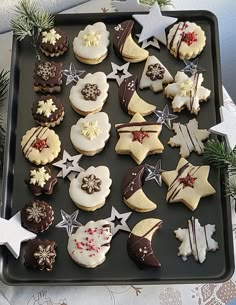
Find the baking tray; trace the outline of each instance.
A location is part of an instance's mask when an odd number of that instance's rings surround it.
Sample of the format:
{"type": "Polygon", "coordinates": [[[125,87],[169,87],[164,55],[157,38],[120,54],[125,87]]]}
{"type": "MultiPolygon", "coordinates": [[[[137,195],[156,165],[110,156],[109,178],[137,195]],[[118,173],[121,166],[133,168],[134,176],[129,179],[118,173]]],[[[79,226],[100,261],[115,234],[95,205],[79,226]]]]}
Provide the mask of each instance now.
{"type": "MultiPolygon", "coordinates": [[[[106,261],[95,269],[90,270],[76,265],[67,252],[67,231],[53,226],[61,221],[60,209],[70,214],[77,209],[68,195],[69,179],[60,179],[52,197],[41,196],[40,199],[45,200],[51,204],[55,212],[54,224],[46,233],[39,234],[39,238],[55,240],[58,245],[57,258],[52,272],[42,272],[26,269],[23,263],[25,245],[23,244],[20,258],[16,261],[6,248],[1,246],[1,258],[0,262],[1,278],[5,283],[13,285],[26,284],[87,285],[183,283],[204,282],[222,282],[232,275],[234,267],[230,204],[224,193],[224,177],[218,170],[211,168],[209,180],[216,190],[216,194],[202,199],[196,211],[192,212],[181,203],[167,204],[165,198],[167,188],[164,183],[160,189],[154,181],[144,184],[144,191],[150,199],[158,204],[158,209],[148,213],[133,212],[127,223],[131,228],[139,221],[145,218],[156,217],[163,220],[163,226],[153,239],[153,250],[163,266],[158,269],[140,269],[128,256],[126,248],[128,233],[121,231],[114,236],[106,261]],[[219,250],[214,253],[208,252],[206,261],[202,264],[196,263],[191,255],[185,263],[177,254],[180,243],[175,237],[173,231],[179,227],[186,227],[187,221],[192,215],[199,219],[201,224],[216,224],[217,230],[214,237],[219,243],[219,250]]],[[[33,72],[35,60],[35,54],[29,40],[25,40],[20,43],[14,37],[13,42],[8,122],[4,175],[3,205],[1,216],[7,218],[17,213],[32,197],[23,181],[31,165],[23,156],[20,146],[21,139],[27,130],[36,125],[31,114],[31,103],[40,96],[33,91],[33,72]]],[[[109,97],[102,111],[108,112],[112,126],[110,139],[103,151],[92,157],[83,157],[80,163],[82,167],[105,165],[109,167],[113,182],[111,192],[104,207],[92,213],[80,211],[78,220],[84,224],[91,220],[105,219],[110,216],[112,205],[122,214],[131,210],[121,201],[120,182],[127,169],[136,165],[129,155],[118,155],[113,151],[118,138],[114,127],[115,123],[129,122],[130,116],[122,111],[118,99],[118,88],[116,82],[109,80],[109,97]]],[[[219,107],[222,103],[222,91],[217,19],[213,14],[207,11],[172,11],[163,14],[181,19],[196,22],[205,30],[207,40],[206,45],[200,57],[199,65],[206,68],[204,86],[212,90],[209,102],[201,104],[201,111],[197,117],[200,128],[208,128],[220,122],[219,107]]],[[[113,13],[109,14],[56,15],[56,25],[67,31],[70,43],[68,52],[63,56],[54,60],[63,62],[64,68],[69,67],[70,62],[74,62],[82,69],[88,72],[104,71],[107,75],[111,70],[111,61],[120,65],[124,63],[114,54],[111,42],[109,49],[109,56],[100,65],[90,66],[76,62],[72,49],[73,38],[88,24],[98,21],[104,21],[110,32],[115,25],[132,17],[132,13],[113,13]]],[[[71,85],[66,86],[64,81],[63,89],[59,95],[65,106],[66,115],[63,122],[54,129],[62,141],[62,149],[66,149],[72,156],[76,153],[69,138],[70,128],[80,117],[71,107],[68,98],[71,85]]],[[[171,148],[166,142],[175,133],[164,126],[160,138],[165,148],[163,155],[154,155],[146,158],[145,162],[154,165],[160,157],[165,170],[175,169],[179,158],[179,149],[171,148]]],[[[184,63],[174,58],[165,47],[161,46],[160,51],[151,47],[149,49],[150,53],[157,56],[173,75],[184,67],[184,63]]],[[[166,104],[172,105],[162,93],[154,93],[150,90],[138,91],[141,97],[163,109],[166,104]]],[[[129,71],[140,78],[145,63],[130,64],[129,71]]],[[[195,116],[186,111],[182,111],[177,121],[184,123],[195,116]]],[[[193,153],[188,160],[195,165],[203,164],[203,158],[193,153]]],[[[141,28],[137,23],[134,28],[134,34],[141,32],[141,28]]],[[[148,120],[152,119],[154,115],[149,115],[148,120]]],[[[48,59],[42,55],[42,60],[48,59]]],[[[61,151],[58,160],[62,157],[61,151]]]]}

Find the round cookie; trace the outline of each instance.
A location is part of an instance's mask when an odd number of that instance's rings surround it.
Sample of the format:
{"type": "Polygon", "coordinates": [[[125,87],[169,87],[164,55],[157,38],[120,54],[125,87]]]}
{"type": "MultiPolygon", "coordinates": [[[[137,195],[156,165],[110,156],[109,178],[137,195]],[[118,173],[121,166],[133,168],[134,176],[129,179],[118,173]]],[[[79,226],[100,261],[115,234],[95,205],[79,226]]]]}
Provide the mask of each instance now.
{"type": "Polygon", "coordinates": [[[110,244],[112,237],[111,231],[111,227],[109,222],[105,220],[99,220],[95,222],[91,221],[84,226],[79,227],[75,233],[70,235],[69,236],[67,249],[69,254],[74,261],[81,266],[88,268],[94,268],[104,262],[106,258],[106,255],[110,248],[110,244]]]}
{"type": "Polygon", "coordinates": [[[99,112],[102,108],[107,98],[109,86],[105,73],[101,72],[97,72],[92,74],[90,73],[85,76],[84,79],[79,79],[76,85],[72,87],[70,93],[69,98],[72,106],[75,111],[84,116],[90,113],[94,113],[99,112]]]}
{"type": "Polygon", "coordinates": [[[100,166],[96,167],[91,166],[86,170],[80,173],[76,178],[72,179],[70,185],[69,190],[69,194],[74,203],[81,209],[87,211],[93,211],[97,209],[102,207],[105,203],[106,199],[110,192],[110,188],[112,181],[110,178],[110,172],[108,168],[104,166],[100,166]]]}
{"type": "Polygon", "coordinates": [[[23,153],[27,159],[31,162],[37,165],[41,165],[40,164],[44,165],[53,161],[58,155],[61,149],[61,143],[57,134],[52,130],[47,127],[34,127],[29,130],[26,133],[22,138],[21,145],[23,153]]]}
{"type": "Polygon", "coordinates": [[[34,119],[39,125],[49,127],[54,127],[59,124],[63,119],[65,113],[63,104],[61,103],[59,99],[54,96],[46,95],[48,96],[43,96],[38,100],[33,103],[32,108],[32,115],[34,119]]]}
{"type": "Polygon", "coordinates": [[[77,123],[71,127],[70,137],[73,145],[77,151],[83,154],[88,156],[92,156],[102,151],[110,135],[111,124],[109,123],[109,119],[107,114],[103,112],[99,112],[97,113],[88,115],[84,118],[79,119],[77,123]]]}
{"type": "Polygon", "coordinates": [[[102,62],[106,57],[108,52],[109,40],[109,33],[106,28],[105,24],[101,22],[94,23],[96,24],[86,26],[84,30],[80,31],[78,35],[73,42],[73,50],[77,59],[81,62],[87,64],[94,65],[102,62]]]}

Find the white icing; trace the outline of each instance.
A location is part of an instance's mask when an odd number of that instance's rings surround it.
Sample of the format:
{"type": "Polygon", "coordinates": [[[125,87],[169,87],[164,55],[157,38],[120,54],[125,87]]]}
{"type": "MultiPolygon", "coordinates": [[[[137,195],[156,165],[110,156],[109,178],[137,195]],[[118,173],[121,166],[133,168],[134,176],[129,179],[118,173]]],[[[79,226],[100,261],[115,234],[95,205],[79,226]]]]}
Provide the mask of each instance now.
{"type": "Polygon", "coordinates": [[[49,99],[45,101],[43,100],[38,102],[38,105],[36,113],[42,114],[43,115],[47,117],[47,118],[51,117],[49,116],[58,109],[54,103],[52,99],[49,99]]]}
{"type": "Polygon", "coordinates": [[[107,90],[108,92],[109,86],[105,73],[101,72],[97,72],[92,74],[91,73],[87,74],[83,79],[79,79],[79,80],[76,85],[72,87],[70,93],[69,98],[72,104],[75,108],[84,112],[93,112],[97,109],[101,109],[103,105],[106,100],[108,95],[107,90]],[[90,84],[96,84],[101,92],[101,94],[97,97],[95,101],[91,100],[85,100],[84,96],[81,92],[81,91],[85,86],[85,85],[89,83],[90,84]]]}
{"type": "Polygon", "coordinates": [[[100,166],[96,167],[90,166],[86,171],[79,173],[79,175],[71,181],[69,189],[69,194],[74,203],[88,208],[94,207],[103,203],[105,203],[106,198],[109,194],[110,192],[110,188],[112,181],[110,178],[110,173],[108,168],[104,166],[100,166]],[[92,174],[94,174],[97,178],[101,180],[102,182],[100,186],[100,191],[89,194],[85,190],[81,189],[82,182],[83,178],[88,176],[92,174]]]}
{"type": "Polygon", "coordinates": [[[43,35],[42,42],[43,43],[48,43],[48,41],[51,45],[55,45],[58,39],[59,40],[61,37],[61,35],[56,32],[55,29],[51,29],[48,33],[47,31],[42,32],[42,37],[43,35]]]}
{"type": "Polygon", "coordinates": [[[88,222],[85,226],[82,226],[77,229],[76,233],[69,236],[67,249],[69,254],[74,261],[80,265],[89,268],[93,268],[102,263],[103,263],[106,258],[106,254],[110,248],[110,244],[112,237],[112,235],[110,231],[110,227],[103,228],[104,224],[105,226],[109,225],[109,222],[105,220],[99,220],[95,222],[93,221],[88,222]]]}
{"type": "Polygon", "coordinates": [[[109,123],[109,119],[107,114],[103,112],[99,112],[97,113],[88,115],[84,118],[79,119],[76,125],[73,125],[71,128],[70,137],[72,142],[74,146],[80,149],[80,150],[88,152],[91,151],[91,152],[99,150],[103,148],[110,135],[109,133],[111,128],[111,124],[109,123]],[[97,136],[95,139],[91,140],[86,136],[82,135],[82,131],[84,127],[84,123],[89,122],[95,122],[93,121],[97,121],[97,125],[101,132],[97,136]]]}
{"type": "Polygon", "coordinates": [[[101,57],[106,54],[108,50],[107,48],[109,44],[109,33],[106,28],[105,24],[101,22],[94,23],[96,24],[86,26],[85,29],[79,32],[78,36],[74,39],[73,44],[73,49],[74,53],[80,57],[88,59],[96,59],[101,57]],[[97,45],[86,46],[86,43],[84,39],[84,35],[88,35],[91,32],[95,32],[99,35],[101,35],[100,39],[99,40],[99,44],[97,45]]]}
{"type": "Polygon", "coordinates": [[[46,171],[44,167],[40,167],[42,168],[35,169],[30,171],[30,184],[37,185],[43,188],[46,183],[51,177],[46,171]]]}

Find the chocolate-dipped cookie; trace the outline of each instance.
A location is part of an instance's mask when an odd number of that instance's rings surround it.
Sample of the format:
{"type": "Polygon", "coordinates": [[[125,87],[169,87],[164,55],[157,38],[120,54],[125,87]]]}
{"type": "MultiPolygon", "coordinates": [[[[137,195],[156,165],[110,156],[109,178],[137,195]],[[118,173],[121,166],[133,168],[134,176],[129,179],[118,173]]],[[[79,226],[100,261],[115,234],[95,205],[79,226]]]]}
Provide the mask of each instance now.
{"type": "Polygon", "coordinates": [[[45,93],[47,92],[51,93],[56,92],[60,92],[61,90],[62,80],[63,74],[62,63],[50,62],[49,61],[43,62],[36,62],[35,66],[33,78],[34,78],[34,91],[37,92],[41,92],[45,93]]]}
{"type": "Polygon", "coordinates": [[[32,108],[32,115],[34,119],[39,125],[49,127],[54,127],[59,124],[63,119],[65,113],[64,110],[64,106],[60,101],[60,99],[54,96],[48,95],[47,96],[43,96],[38,100],[33,103],[32,108]]]}
{"type": "Polygon", "coordinates": [[[45,202],[43,201],[36,200],[32,200],[24,206],[21,211],[21,218],[22,226],[28,230],[32,232],[37,233],[42,232],[48,229],[51,225],[54,219],[54,212],[51,206],[45,202]]]}
{"type": "Polygon", "coordinates": [[[65,32],[58,28],[52,28],[52,29],[41,32],[41,34],[39,38],[39,45],[41,52],[47,56],[53,57],[57,57],[64,54],[67,51],[68,47],[68,42],[67,35],[65,32]]]}
{"type": "Polygon", "coordinates": [[[38,168],[34,167],[30,169],[28,177],[25,179],[25,183],[27,184],[29,189],[33,195],[38,196],[42,194],[44,194],[51,195],[53,191],[54,187],[57,182],[57,178],[55,174],[52,173],[49,167],[45,166],[38,168]]]}
{"type": "Polygon", "coordinates": [[[44,270],[47,271],[51,271],[56,257],[56,249],[57,245],[55,241],[45,240],[35,239],[33,240],[28,242],[27,245],[25,256],[25,261],[24,263],[26,267],[34,269],[38,269],[42,271],[44,270]]]}

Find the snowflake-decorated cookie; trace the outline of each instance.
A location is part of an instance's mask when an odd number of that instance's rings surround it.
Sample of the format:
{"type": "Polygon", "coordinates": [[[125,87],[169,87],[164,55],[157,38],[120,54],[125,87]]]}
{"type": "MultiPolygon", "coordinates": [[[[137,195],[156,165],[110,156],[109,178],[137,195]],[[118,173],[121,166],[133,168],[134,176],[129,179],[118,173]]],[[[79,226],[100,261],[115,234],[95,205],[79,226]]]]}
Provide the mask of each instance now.
{"type": "Polygon", "coordinates": [[[211,91],[203,86],[202,85],[204,79],[202,73],[196,73],[189,78],[184,72],[177,72],[177,73],[173,84],[169,84],[165,89],[165,95],[169,98],[173,99],[172,104],[173,111],[178,112],[187,107],[190,112],[197,115],[200,110],[200,102],[206,101],[210,95],[211,91]]]}
{"type": "Polygon", "coordinates": [[[67,249],[69,254],[74,261],[81,266],[88,268],[94,268],[104,262],[106,258],[106,255],[110,248],[110,244],[112,237],[111,230],[111,226],[109,222],[105,220],[99,220],[95,222],[91,221],[84,226],[79,227],[75,233],[69,236],[68,244],[67,249]]]}
{"type": "Polygon", "coordinates": [[[106,28],[105,24],[101,22],[94,23],[96,24],[86,26],[84,30],[80,31],[78,35],[73,42],[73,50],[77,59],[82,62],[88,64],[97,64],[102,62],[106,57],[108,52],[109,40],[109,33],[106,28]]]}
{"type": "Polygon", "coordinates": [[[79,119],[77,123],[71,127],[70,137],[73,145],[78,152],[85,155],[92,156],[100,152],[104,147],[108,139],[109,139],[111,126],[109,122],[109,119],[107,114],[103,112],[99,112],[97,113],[88,115],[84,118],[79,119]]]}
{"type": "Polygon", "coordinates": [[[110,188],[112,181],[110,178],[110,172],[108,168],[104,166],[100,166],[96,167],[90,166],[86,171],[79,173],[79,175],[71,181],[69,191],[70,196],[74,203],[81,209],[88,211],[93,211],[101,207],[105,204],[106,199],[110,192],[110,188]]]}
{"type": "Polygon", "coordinates": [[[86,115],[90,113],[94,113],[99,112],[102,108],[107,98],[108,94],[109,85],[107,81],[106,75],[102,72],[97,72],[92,74],[90,73],[86,75],[83,79],[79,79],[76,85],[71,88],[70,94],[69,98],[72,106],[75,111],[82,115],[86,115]]]}

